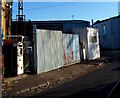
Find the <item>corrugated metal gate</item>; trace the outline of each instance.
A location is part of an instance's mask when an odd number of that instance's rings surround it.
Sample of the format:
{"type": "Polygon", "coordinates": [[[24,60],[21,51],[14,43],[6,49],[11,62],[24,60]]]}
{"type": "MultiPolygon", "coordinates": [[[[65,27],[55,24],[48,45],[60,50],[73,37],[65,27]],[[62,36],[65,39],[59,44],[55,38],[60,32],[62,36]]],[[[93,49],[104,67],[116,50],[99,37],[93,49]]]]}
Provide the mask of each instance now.
{"type": "Polygon", "coordinates": [[[40,72],[45,72],[55,69],[62,67],[63,67],[64,63],[63,65],[63,55],[62,40],[62,31],[57,31],[47,30],[43,30],[37,29],[36,33],[37,47],[37,74],[42,73],[40,72]]]}
{"type": "Polygon", "coordinates": [[[79,34],[67,34],[63,33],[62,36],[63,49],[64,53],[64,65],[70,64],[73,63],[80,62],[80,49],[79,38],[79,34]]]}

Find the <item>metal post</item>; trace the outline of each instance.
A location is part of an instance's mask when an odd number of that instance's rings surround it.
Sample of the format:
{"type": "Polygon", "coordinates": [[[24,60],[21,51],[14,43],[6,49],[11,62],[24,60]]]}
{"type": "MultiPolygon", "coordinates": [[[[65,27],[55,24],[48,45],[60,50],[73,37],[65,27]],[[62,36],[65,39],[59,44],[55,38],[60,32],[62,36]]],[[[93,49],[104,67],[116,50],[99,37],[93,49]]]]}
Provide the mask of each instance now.
{"type": "Polygon", "coordinates": [[[23,21],[23,0],[18,0],[18,21],[23,21]]]}

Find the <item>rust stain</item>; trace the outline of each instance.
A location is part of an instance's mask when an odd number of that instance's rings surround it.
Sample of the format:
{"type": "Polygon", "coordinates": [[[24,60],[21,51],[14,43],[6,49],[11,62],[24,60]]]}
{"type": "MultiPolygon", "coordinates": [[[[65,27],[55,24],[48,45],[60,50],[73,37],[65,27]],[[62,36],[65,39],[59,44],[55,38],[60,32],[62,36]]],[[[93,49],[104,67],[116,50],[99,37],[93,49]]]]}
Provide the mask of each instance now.
{"type": "Polygon", "coordinates": [[[4,45],[12,45],[13,43],[17,43],[18,41],[18,39],[6,39],[3,41],[4,45]]]}

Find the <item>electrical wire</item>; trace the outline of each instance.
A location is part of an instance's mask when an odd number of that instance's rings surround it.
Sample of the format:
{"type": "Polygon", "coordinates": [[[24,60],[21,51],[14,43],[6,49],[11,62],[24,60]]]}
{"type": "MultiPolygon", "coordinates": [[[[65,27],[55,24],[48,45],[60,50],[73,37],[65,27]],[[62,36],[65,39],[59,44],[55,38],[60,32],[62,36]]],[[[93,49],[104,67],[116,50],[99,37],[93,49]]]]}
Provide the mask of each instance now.
{"type": "MultiPolygon", "coordinates": [[[[28,9],[22,10],[24,11],[28,11],[37,10],[44,9],[57,7],[67,5],[65,4],[70,4],[74,2],[67,2],[69,3],[65,3],[53,5],[44,7],[40,7],[28,9]]],[[[13,13],[17,12],[19,11],[14,11],[13,9],[13,13]]]]}

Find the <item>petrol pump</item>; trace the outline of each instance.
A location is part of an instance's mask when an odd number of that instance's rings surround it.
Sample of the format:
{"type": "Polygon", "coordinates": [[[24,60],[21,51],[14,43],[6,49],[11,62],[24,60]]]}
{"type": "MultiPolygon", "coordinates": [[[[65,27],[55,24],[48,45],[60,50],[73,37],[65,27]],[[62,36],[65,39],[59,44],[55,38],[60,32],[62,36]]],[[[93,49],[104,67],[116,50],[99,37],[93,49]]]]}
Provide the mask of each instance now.
{"type": "Polygon", "coordinates": [[[17,45],[17,75],[23,74],[24,69],[23,68],[23,43],[22,42],[18,42],[17,45]]]}

